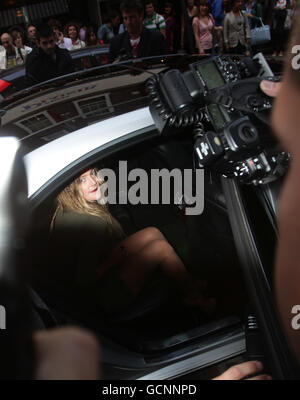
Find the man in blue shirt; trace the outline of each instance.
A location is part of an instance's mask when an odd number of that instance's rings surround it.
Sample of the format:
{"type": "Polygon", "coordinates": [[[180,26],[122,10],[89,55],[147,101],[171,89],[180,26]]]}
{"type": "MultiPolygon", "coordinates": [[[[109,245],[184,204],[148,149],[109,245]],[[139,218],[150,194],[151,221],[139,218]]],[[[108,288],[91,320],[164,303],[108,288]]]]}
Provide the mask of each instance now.
{"type": "Polygon", "coordinates": [[[212,14],[214,18],[215,22],[215,26],[222,26],[223,24],[224,17],[225,17],[223,9],[223,4],[222,0],[211,0],[211,2],[210,2],[212,14]]]}
{"type": "Polygon", "coordinates": [[[224,52],[223,51],[223,37],[222,33],[223,27],[223,23],[225,16],[223,9],[223,1],[221,0],[211,0],[210,2],[211,10],[215,23],[215,35],[216,43],[214,44],[214,48],[215,52],[220,53],[224,52]]]}
{"type": "Polygon", "coordinates": [[[109,16],[108,22],[99,27],[97,35],[99,40],[103,42],[105,44],[110,43],[115,34],[114,33],[114,29],[119,26],[120,22],[120,17],[118,13],[116,12],[111,12],[109,16]]]}

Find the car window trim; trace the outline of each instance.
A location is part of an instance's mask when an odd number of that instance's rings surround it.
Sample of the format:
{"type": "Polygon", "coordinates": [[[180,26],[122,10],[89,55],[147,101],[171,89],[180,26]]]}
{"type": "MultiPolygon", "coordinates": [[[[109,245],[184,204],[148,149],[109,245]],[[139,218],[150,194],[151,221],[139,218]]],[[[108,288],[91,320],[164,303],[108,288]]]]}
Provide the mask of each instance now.
{"type": "Polygon", "coordinates": [[[149,141],[160,136],[160,134],[157,130],[154,124],[153,124],[122,136],[99,146],[82,156],[72,162],[53,176],[46,182],[35,192],[29,197],[30,211],[32,211],[56,191],[61,187],[61,188],[69,182],[85,168],[90,165],[123,150],[127,148],[141,143],[145,141],[149,141]]]}

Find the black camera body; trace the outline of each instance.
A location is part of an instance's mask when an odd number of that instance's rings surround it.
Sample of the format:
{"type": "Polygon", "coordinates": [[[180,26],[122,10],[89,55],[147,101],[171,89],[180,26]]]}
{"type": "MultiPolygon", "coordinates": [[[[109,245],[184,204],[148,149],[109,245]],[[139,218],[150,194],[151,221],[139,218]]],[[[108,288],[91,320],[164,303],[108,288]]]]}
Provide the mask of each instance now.
{"type": "MultiPolygon", "coordinates": [[[[271,99],[260,90],[262,70],[267,70],[267,76],[271,72],[262,54],[256,61],[250,58],[231,57],[224,55],[210,58],[191,64],[188,70],[182,73],[178,70],[170,70],[148,80],[146,86],[151,99],[150,110],[158,130],[164,135],[168,135],[176,133],[184,128],[192,127],[195,137],[195,156],[200,167],[208,167],[226,176],[234,176],[244,183],[265,183],[277,178],[278,171],[282,172],[283,168],[278,168],[278,159],[282,164],[283,152],[279,151],[276,139],[266,132],[270,131],[269,123],[272,104],[271,99]]],[[[274,80],[273,75],[263,78],[274,80]]],[[[286,161],[290,156],[286,155],[286,161]]]]}

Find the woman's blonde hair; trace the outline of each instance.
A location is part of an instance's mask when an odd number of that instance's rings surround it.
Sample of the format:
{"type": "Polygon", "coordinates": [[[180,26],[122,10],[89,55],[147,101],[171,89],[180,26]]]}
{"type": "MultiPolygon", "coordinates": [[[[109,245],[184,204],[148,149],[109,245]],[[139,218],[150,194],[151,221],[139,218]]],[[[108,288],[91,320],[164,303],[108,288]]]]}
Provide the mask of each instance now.
{"type": "MultiPolygon", "coordinates": [[[[117,220],[112,216],[106,204],[99,204],[97,201],[93,202],[86,201],[80,189],[80,177],[78,177],[60,193],[57,197],[57,206],[52,219],[50,227],[50,231],[52,231],[54,227],[56,215],[60,212],[64,213],[70,211],[81,214],[87,214],[95,216],[104,219],[107,223],[109,233],[113,236],[125,237],[123,229],[117,220]]],[[[100,176],[98,168],[92,168],[96,174],[100,185],[104,182],[104,179],[100,176]]]]}

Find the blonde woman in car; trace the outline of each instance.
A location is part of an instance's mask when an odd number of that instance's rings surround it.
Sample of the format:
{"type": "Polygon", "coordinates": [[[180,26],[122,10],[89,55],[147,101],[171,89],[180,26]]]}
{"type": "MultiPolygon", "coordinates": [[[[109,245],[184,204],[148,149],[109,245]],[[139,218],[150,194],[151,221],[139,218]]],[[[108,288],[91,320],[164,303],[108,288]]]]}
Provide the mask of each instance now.
{"type": "Polygon", "coordinates": [[[101,195],[100,187],[103,182],[99,177],[97,169],[91,168],[82,174],[59,194],[57,198],[57,207],[52,219],[51,228],[51,239],[53,251],[59,255],[60,260],[59,265],[52,263],[52,267],[56,266],[62,280],[67,284],[71,284],[84,290],[87,295],[91,295],[101,308],[110,313],[122,310],[131,304],[158,269],[163,274],[181,294],[186,305],[194,306],[208,313],[214,308],[214,299],[204,299],[200,292],[201,283],[190,276],[181,260],[159,230],[152,227],[144,229],[126,237],[121,226],[111,214],[107,205],[101,205],[99,199],[101,195]]]}

